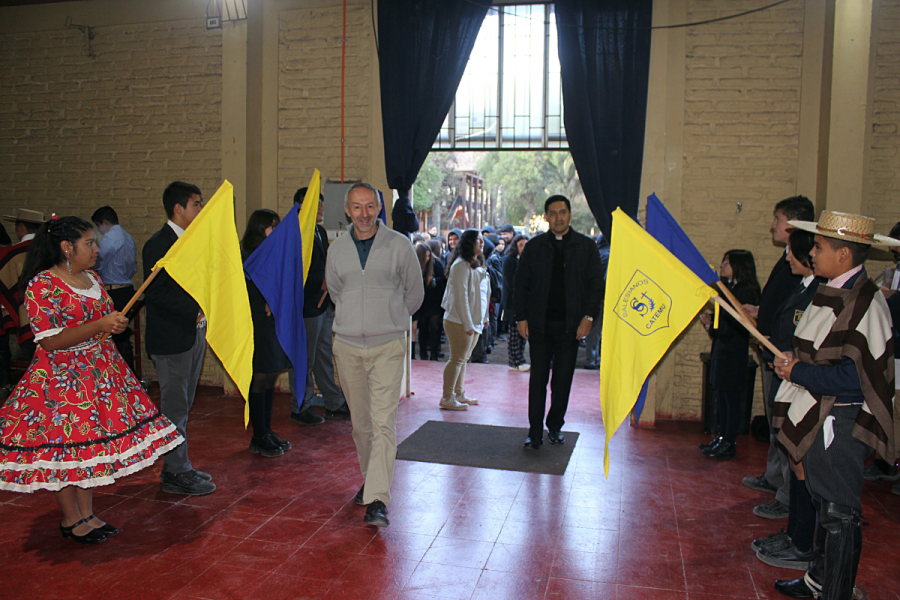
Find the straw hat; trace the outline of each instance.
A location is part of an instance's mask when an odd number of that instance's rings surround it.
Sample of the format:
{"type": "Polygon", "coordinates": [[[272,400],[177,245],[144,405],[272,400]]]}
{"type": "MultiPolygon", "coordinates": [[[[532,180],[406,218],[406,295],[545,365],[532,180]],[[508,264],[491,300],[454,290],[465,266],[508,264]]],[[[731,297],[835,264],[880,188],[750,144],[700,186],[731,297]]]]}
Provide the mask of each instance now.
{"type": "Polygon", "coordinates": [[[20,208],[15,209],[15,215],[5,215],[1,218],[14,222],[19,221],[37,224],[43,224],[45,220],[42,212],[20,208]]]}
{"type": "Polygon", "coordinates": [[[819,222],[800,221],[794,220],[788,222],[793,227],[827,237],[873,246],[900,246],[900,240],[874,233],[875,219],[864,216],[825,210],[821,213],[819,222]]]}

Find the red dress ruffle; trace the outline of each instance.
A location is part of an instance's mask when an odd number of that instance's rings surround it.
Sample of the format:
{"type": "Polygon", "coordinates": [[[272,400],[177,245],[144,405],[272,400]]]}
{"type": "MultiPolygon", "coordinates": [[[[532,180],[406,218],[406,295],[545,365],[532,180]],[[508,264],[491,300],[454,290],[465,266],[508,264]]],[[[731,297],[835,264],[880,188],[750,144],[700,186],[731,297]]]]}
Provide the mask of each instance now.
{"type": "MultiPolygon", "coordinates": [[[[21,492],[31,492],[41,489],[57,491],[69,485],[89,488],[112,483],[118,478],[150,466],[157,457],[183,442],[174,425],[158,411],[109,339],[101,343],[99,335],[71,348],[48,352],[38,344],[34,358],[26,373],[0,411],[0,489],[21,492]]],[[[38,341],[50,330],[79,326],[101,318],[113,310],[113,304],[95,273],[88,272],[94,282],[92,290],[80,294],[49,271],[43,271],[30,281],[24,298],[31,325],[38,341]]]]}

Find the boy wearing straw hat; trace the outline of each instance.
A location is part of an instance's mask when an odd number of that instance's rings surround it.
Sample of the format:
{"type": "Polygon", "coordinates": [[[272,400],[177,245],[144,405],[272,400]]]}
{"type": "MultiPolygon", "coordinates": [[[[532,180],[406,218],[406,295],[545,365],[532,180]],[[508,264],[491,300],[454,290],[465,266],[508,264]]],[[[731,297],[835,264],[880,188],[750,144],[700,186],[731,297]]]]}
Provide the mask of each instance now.
{"type": "Polygon", "coordinates": [[[778,439],[787,449],[800,477],[802,472],[818,515],[811,563],[803,578],[775,581],[775,590],[791,598],[849,599],[852,595],[862,546],[860,521],[864,462],[873,449],[885,460],[894,460],[893,418],[894,376],[894,354],[890,314],[882,291],[868,277],[863,266],[872,245],[900,245],[900,241],[874,234],[874,218],[823,210],[819,222],[791,221],[792,226],[815,233],[815,244],[811,253],[816,274],[828,279],[827,285],[820,286],[814,299],[797,326],[793,340],[796,356],[775,360],[776,375],[794,385],[782,385],[775,399],[775,426],[781,428],[778,439]]]}

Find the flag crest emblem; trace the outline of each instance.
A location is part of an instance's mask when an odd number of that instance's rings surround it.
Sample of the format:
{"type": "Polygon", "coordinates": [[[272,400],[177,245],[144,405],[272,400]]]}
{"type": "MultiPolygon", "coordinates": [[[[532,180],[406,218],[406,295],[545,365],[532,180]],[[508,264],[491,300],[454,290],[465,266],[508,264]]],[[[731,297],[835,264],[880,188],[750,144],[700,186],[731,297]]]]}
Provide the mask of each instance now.
{"type": "Polygon", "coordinates": [[[649,336],[656,332],[669,327],[669,317],[672,305],[671,296],[667,293],[652,279],[640,270],[636,270],[621,294],[616,305],[616,316],[630,326],[639,334],[643,336],[649,336]]]}

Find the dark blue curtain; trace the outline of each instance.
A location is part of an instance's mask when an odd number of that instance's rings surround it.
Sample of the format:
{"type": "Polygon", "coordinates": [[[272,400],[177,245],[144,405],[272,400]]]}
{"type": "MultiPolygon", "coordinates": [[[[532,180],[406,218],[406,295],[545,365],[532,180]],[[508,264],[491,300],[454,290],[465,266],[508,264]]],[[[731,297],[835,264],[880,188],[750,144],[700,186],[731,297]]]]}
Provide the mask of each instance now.
{"type": "Polygon", "coordinates": [[[636,217],[639,199],[649,72],[652,0],[556,0],[555,4],[567,139],[586,199],[604,236],[610,237],[612,212],[618,207],[636,217]]]}
{"type": "Polygon", "coordinates": [[[435,140],[452,103],[482,22],[490,5],[490,0],[378,0],[378,29],[381,95],[387,183],[400,194],[392,212],[395,230],[407,233],[418,230],[419,224],[409,198],[409,191],[435,140]]]}

